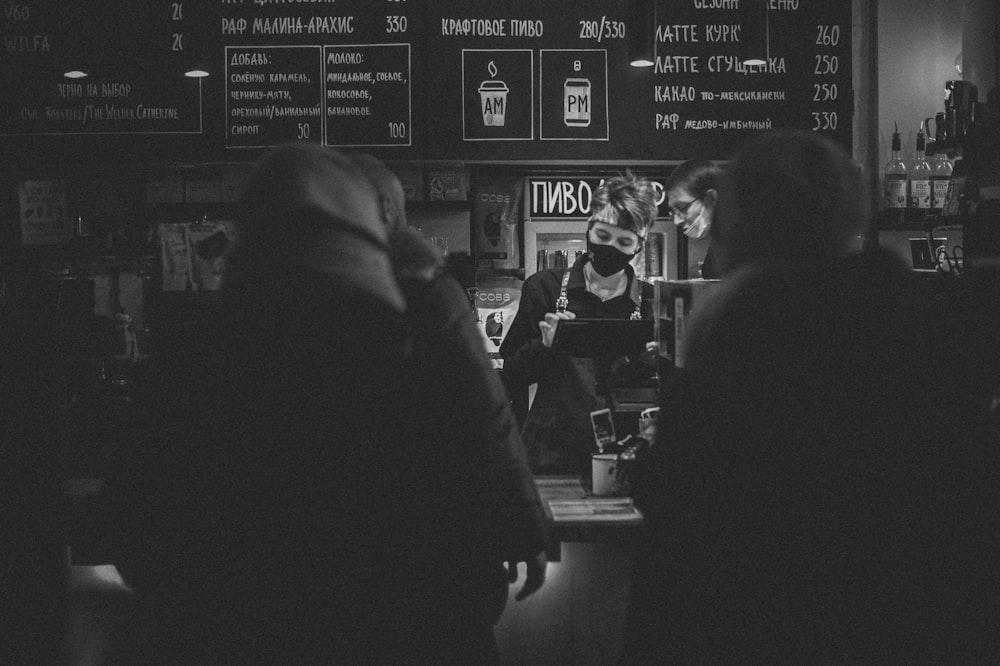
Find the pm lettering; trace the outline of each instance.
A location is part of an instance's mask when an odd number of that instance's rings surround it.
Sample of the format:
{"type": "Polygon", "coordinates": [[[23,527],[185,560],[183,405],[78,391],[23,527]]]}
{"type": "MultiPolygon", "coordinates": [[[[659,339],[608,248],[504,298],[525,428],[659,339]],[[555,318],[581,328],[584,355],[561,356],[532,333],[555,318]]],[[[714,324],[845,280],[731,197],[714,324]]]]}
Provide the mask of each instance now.
{"type": "Polygon", "coordinates": [[[564,125],[572,127],[588,127],[591,122],[591,84],[588,79],[576,78],[570,78],[565,81],[564,88],[564,125]]]}

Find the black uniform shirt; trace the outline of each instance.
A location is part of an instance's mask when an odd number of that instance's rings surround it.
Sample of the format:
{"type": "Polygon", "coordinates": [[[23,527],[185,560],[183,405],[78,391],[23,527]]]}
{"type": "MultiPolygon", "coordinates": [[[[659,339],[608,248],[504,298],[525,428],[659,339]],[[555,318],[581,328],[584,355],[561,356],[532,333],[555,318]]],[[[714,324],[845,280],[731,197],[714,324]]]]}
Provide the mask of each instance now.
{"type": "Polygon", "coordinates": [[[604,301],[586,289],[583,267],[589,259],[584,255],[569,269],[545,269],[530,276],[523,285],[517,313],[500,349],[504,362],[504,374],[518,417],[523,423],[522,435],[533,471],[537,473],[580,473],[589,467],[590,450],[594,442],[589,415],[591,411],[609,406],[606,395],[597,388],[614,358],[575,359],[562,352],[543,346],[538,325],[546,313],[555,312],[565,272],[570,271],[567,286],[568,310],[580,318],[630,318],[638,305],[644,319],[651,317],[652,285],[636,280],[632,266],[626,266],[628,284],[623,295],[604,301]],[[527,386],[537,383],[537,390],[529,412],[527,408],[527,386]]]}

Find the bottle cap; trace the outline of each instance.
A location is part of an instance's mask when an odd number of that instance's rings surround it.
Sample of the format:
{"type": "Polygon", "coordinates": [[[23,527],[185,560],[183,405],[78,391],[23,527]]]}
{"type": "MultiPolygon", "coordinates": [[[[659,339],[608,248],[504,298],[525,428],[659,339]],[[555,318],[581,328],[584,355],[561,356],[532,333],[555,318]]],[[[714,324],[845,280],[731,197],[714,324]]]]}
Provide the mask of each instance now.
{"type": "Polygon", "coordinates": [[[896,124],[894,128],[894,132],[892,136],[891,150],[896,151],[901,150],[901,144],[900,137],[898,129],[898,124],[896,124]]]}
{"type": "Polygon", "coordinates": [[[921,124],[917,134],[916,141],[916,150],[920,151],[925,150],[925,137],[923,121],[921,121],[921,124]]]}

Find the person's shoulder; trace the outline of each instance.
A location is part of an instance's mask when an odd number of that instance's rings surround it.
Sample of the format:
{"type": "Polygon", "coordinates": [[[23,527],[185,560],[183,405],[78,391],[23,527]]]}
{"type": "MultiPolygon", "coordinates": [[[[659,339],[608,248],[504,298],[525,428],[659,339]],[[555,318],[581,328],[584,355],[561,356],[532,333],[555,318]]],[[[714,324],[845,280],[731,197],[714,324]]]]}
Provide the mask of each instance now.
{"type": "Polygon", "coordinates": [[[562,281],[564,275],[571,270],[567,268],[558,268],[554,269],[542,269],[525,278],[523,289],[524,291],[529,292],[546,289],[558,288],[562,281]]]}
{"type": "Polygon", "coordinates": [[[563,275],[571,270],[568,268],[552,268],[548,269],[541,269],[532,274],[525,279],[525,283],[556,282],[561,281],[563,275]]]}
{"type": "Polygon", "coordinates": [[[904,260],[896,253],[880,247],[850,254],[844,265],[863,279],[878,282],[884,284],[895,284],[901,286],[909,285],[912,281],[912,274],[904,260]]]}
{"type": "Polygon", "coordinates": [[[792,283],[783,272],[780,266],[773,264],[762,263],[744,265],[734,270],[718,281],[717,287],[711,291],[707,304],[718,309],[768,298],[768,292],[778,288],[785,283],[792,283]]]}
{"type": "Polygon", "coordinates": [[[470,300],[469,295],[456,278],[447,274],[441,273],[428,280],[420,280],[404,293],[411,294],[423,299],[425,303],[430,303],[436,306],[440,311],[454,314],[459,313],[466,314],[474,311],[474,305],[470,300]]]}
{"type": "Polygon", "coordinates": [[[700,349],[710,347],[715,343],[723,347],[735,345],[737,339],[744,339],[754,331],[760,329],[763,322],[776,322],[782,309],[787,307],[788,294],[784,287],[795,283],[782,274],[780,267],[766,264],[744,265],[726,274],[692,313],[689,325],[690,330],[686,337],[691,345],[700,349]]]}

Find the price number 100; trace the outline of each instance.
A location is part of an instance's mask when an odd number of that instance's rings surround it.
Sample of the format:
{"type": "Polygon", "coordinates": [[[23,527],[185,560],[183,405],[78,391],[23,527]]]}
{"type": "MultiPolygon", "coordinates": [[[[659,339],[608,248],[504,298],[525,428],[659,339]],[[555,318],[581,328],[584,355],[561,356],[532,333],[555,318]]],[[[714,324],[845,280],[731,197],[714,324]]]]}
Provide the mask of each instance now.
{"type": "Polygon", "coordinates": [[[406,123],[400,122],[389,122],[387,126],[390,138],[395,139],[405,139],[407,135],[407,130],[406,123]]]}

